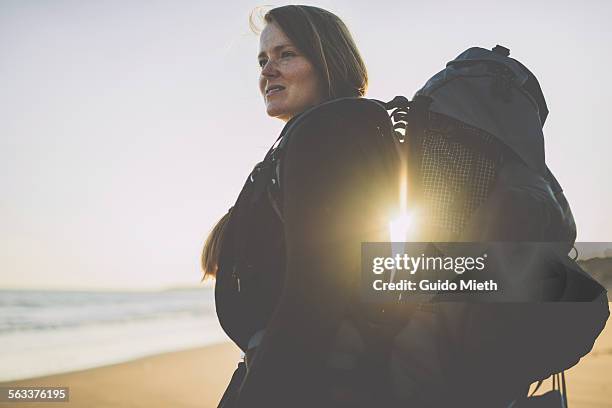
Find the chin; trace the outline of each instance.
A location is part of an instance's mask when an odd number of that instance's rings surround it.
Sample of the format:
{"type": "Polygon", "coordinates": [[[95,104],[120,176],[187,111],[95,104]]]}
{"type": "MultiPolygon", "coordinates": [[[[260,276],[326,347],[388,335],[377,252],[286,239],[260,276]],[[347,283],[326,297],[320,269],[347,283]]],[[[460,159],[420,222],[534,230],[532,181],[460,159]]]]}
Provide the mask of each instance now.
{"type": "Polygon", "coordinates": [[[291,116],[285,109],[278,108],[280,107],[269,106],[266,110],[267,114],[271,117],[272,117],[287,121],[291,116]]]}

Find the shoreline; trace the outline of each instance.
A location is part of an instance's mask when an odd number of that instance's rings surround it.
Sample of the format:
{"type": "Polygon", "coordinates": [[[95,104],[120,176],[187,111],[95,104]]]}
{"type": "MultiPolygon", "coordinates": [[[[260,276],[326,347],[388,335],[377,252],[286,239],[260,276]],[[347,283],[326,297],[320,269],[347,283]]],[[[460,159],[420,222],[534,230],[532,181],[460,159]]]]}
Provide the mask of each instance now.
{"type": "MultiPolygon", "coordinates": [[[[224,342],[186,350],[163,353],[115,364],[66,373],[0,383],[0,386],[23,387],[50,386],[70,388],[70,401],[61,407],[116,407],[120,408],[135,407],[161,408],[165,407],[188,408],[201,408],[216,407],[240,359],[240,350],[232,343],[224,342]]],[[[609,323],[599,337],[592,351],[566,373],[569,405],[575,408],[601,408],[610,406],[612,398],[612,384],[608,378],[612,368],[612,323],[609,323]]],[[[21,408],[33,408],[58,407],[57,403],[19,402],[21,408]]],[[[546,380],[537,394],[543,393],[551,389],[551,380],[546,380]]],[[[9,403],[0,403],[0,407],[9,406],[9,403]]]]}

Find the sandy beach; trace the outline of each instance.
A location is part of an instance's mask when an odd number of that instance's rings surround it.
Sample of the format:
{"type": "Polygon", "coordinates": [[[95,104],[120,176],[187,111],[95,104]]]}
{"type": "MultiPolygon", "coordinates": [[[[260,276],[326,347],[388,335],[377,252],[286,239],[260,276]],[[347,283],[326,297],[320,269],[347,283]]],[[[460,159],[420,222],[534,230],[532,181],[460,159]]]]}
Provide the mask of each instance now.
{"type": "MultiPolygon", "coordinates": [[[[191,408],[203,408],[216,407],[220,397],[226,386],[239,358],[240,351],[230,343],[225,343],[196,349],[157,355],[119,364],[70,373],[0,384],[0,386],[70,386],[70,403],[20,403],[11,405],[22,408],[67,407],[87,407],[100,408],[104,407],[191,408]]],[[[572,408],[600,408],[612,406],[612,387],[610,383],[610,375],[612,371],[612,331],[610,322],[598,339],[592,352],[581,360],[579,364],[567,372],[569,403],[572,408]]],[[[541,391],[550,390],[550,380],[542,384],[541,391]]],[[[12,406],[7,403],[0,403],[0,406],[12,406]]]]}
{"type": "Polygon", "coordinates": [[[16,404],[0,403],[0,406],[14,406],[22,408],[67,407],[73,408],[90,407],[97,408],[110,407],[125,408],[129,407],[166,408],[199,408],[216,407],[240,357],[240,350],[231,343],[225,343],[196,349],[162,354],[113,365],[80,371],[0,384],[0,386],[30,387],[43,386],[70,387],[70,401],[66,403],[20,403],[16,404]]]}

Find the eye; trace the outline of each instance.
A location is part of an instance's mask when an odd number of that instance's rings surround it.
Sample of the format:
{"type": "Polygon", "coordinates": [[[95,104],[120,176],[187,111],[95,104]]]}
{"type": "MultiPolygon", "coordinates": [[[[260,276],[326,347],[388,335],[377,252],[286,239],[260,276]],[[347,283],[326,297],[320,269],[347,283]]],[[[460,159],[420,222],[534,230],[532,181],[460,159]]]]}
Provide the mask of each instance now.
{"type": "Polygon", "coordinates": [[[268,60],[263,58],[261,59],[259,59],[258,63],[260,68],[263,68],[266,64],[268,60]]]}
{"type": "Polygon", "coordinates": [[[281,58],[284,58],[294,56],[296,55],[296,53],[292,51],[283,51],[281,54],[281,58]]]}

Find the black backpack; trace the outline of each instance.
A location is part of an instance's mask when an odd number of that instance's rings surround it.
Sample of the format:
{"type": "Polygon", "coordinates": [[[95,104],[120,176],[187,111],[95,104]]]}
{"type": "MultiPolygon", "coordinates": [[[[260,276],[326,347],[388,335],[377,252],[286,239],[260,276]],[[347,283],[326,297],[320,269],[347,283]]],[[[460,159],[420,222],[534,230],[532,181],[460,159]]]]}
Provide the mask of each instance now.
{"type": "MultiPolygon", "coordinates": [[[[411,360],[414,355],[436,354],[451,365],[446,367],[430,368],[428,375],[456,384],[450,400],[439,399],[438,404],[455,400],[477,404],[514,401],[516,408],[535,400],[521,398],[525,386],[559,372],[563,384],[548,396],[566,405],[564,370],[572,366],[591,350],[609,315],[606,290],[567,256],[574,244],[576,229],[571,210],[561,187],[545,163],[543,126],[549,112],[537,78],[522,64],[509,56],[509,50],[498,45],[491,50],[476,47],[466,50],[430,79],[415,95],[412,101],[400,96],[387,103],[380,102],[390,113],[409,174],[409,195],[415,206],[428,209],[420,214],[423,241],[481,242],[484,251],[487,242],[554,242],[556,253],[554,264],[547,278],[555,283],[544,300],[563,303],[504,305],[468,304],[460,307],[439,303],[412,314],[404,329],[396,335],[390,358],[394,390],[408,401],[415,401],[415,393],[405,392],[411,376],[419,376],[419,371],[409,372],[424,361],[411,360]],[[472,370],[463,369],[472,362],[452,357],[466,351],[465,346],[491,335],[494,330],[512,337],[512,323],[515,330],[530,334],[522,349],[510,341],[490,342],[490,350],[483,346],[481,366],[472,370]],[[485,382],[491,379],[489,372],[482,374],[488,365],[487,359],[496,361],[509,380],[504,384],[489,383],[490,396],[481,393],[478,399],[470,399],[475,388],[456,377],[485,382]],[[546,359],[537,354],[545,347],[550,349],[546,359]],[[423,349],[406,345],[427,344],[423,349]],[[549,323],[549,328],[543,329],[542,321],[549,323]],[[469,322],[462,326],[456,321],[469,322]]],[[[420,394],[435,394],[435,390],[420,385],[420,394]]],[[[437,248],[443,253],[451,247],[440,244],[437,248]]]]}
{"type": "MultiPolygon", "coordinates": [[[[470,48],[448,63],[444,69],[432,77],[415,95],[412,101],[400,96],[387,103],[381,103],[389,110],[410,169],[411,200],[421,200],[424,207],[435,207],[437,212],[423,216],[438,229],[448,231],[441,235],[436,231],[425,235],[433,240],[476,241],[479,236],[468,223],[474,212],[489,196],[495,184],[520,177],[537,179],[538,183],[547,184],[561,213],[556,230],[548,233],[556,240],[565,241],[569,251],[576,237],[576,229],[572,214],[561,187],[545,163],[544,150],[543,125],[549,113],[538,80],[524,65],[508,56],[509,50],[498,45],[492,51],[476,47],[470,48]]],[[[509,234],[506,227],[500,234],[509,234]]],[[[493,238],[489,230],[487,240],[493,238]]]]}

